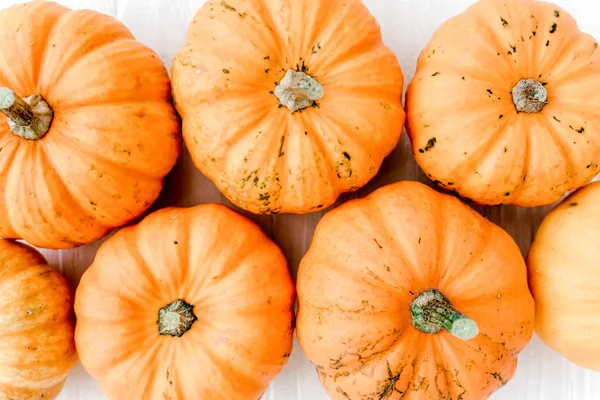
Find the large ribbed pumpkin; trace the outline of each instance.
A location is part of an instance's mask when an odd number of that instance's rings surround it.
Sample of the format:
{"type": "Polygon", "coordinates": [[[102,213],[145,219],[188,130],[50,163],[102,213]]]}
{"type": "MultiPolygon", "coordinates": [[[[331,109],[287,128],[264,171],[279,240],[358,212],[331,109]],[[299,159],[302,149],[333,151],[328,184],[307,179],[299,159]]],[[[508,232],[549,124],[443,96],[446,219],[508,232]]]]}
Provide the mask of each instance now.
{"type": "Polygon", "coordinates": [[[394,54],[383,44],[378,24],[360,0],[210,0],[205,3],[191,23],[185,46],[174,60],[172,70],[174,97],[183,122],[184,138],[196,166],[217,185],[221,192],[235,204],[254,213],[305,213],[322,209],[333,204],[340,194],[357,190],[375,176],[383,160],[397,145],[404,123],[404,113],[401,102],[403,75],[394,54]]]}
{"type": "Polygon", "coordinates": [[[330,397],[335,400],[375,399],[380,400],[423,399],[483,400],[509,381],[515,371],[518,354],[530,340],[533,331],[534,303],[528,288],[525,263],[518,247],[508,234],[453,197],[438,193],[417,182],[403,182],[382,188],[366,198],[349,202],[330,212],[319,223],[309,250],[300,263],[297,286],[299,302],[297,335],[303,350],[316,367],[321,381],[330,397]]]}
{"type": "Polygon", "coordinates": [[[600,51],[595,39],[579,30],[575,20],[565,11],[553,4],[531,0],[481,0],[465,12],[444,23],[421,54],[415,76],[407,92],[407,126],[416,160],[431,179],[441,186],[479,203],[491,205],[510,204],[529,207],[553,203],[569,190],[582,186],[600,171],[600,51]]]}
{"type": "Polygon", "coordinates": [[[113,18],[87,10],[73,11],[52,2],[36,1],[10,7],[0,13],[0,110],[6,117],[0,115],[0,237],[24,239],[38,247],[69,248],[96,240],[115,227],[122,225],[143,213],[155,200],[161,191],[164,177],[173,166],[179,153],[180,139],[178,119],[170,101],[170,82],[160,58],[150,49],[135,41],[128,29],[113,18]]]}
{"type": "Polygon", "coordinates": [[[51,268],[40,254],[28,246],[10,241],[0,239],[0,400],[51,400],[57,397],[77,359],[74,338],[73,292],[65,278],[58,272],[51,268]]]}
{"type": "Polygon", "coordinates": [[[257,400],[287,361],[291,353],[294,324],[293,304],[295,297],[294,286],[281,250],[252,222],[224,206],[203,205],[188,209],[168,208],[150,215],[138,225],[120,231],[102,245],[93,264],[84,275],[76,294],[75,310],[77,315],[76,342],[83,366],[97,381],[104,393],[112,400],[191,400],[208,399],[257,400]]]}

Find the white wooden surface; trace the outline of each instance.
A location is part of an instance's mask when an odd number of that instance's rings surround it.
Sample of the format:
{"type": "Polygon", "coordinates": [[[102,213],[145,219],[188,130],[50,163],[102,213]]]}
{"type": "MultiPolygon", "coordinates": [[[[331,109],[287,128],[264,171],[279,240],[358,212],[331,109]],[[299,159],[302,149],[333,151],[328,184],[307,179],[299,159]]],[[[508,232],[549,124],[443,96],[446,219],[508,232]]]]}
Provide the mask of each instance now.
{"type": "MultiPolygon", "coordinates": [[[[600,374],[578,368],[545,347],[538,339],[534,338],[533,342],[522,354],[515,378],[504,388],[493,396],[493,400],[600,400],[600,374]]],[[[90,8],[116,17],[130,28],[138,39],[158,52],[167,66],[183,43],[188,23],[205,0],[57,0],[70,8],[90,8]]],[[[418,55],[440,23],[469,6],[475,0],[365,0],[366,4],[380,22],[385,40],[398,56],[408,83],[412,77],[418,55]]],[[[178,165],[167,181],[165,192],[155,207],[171,205],[190,206],[207,202],[225,202],[214,186],[193,167],[185,153],[178,165]]],[[[296,344],[289,363],[264,397],[269,400],[327,400],[319,384],[315,372],[296,344]]],[[[322,214],[305,216],[254,217],[284,250],[295,276],[298,263],[309,243],[316,223],[322,214]]],[[[502,226],[514,236],[525,254],[528,250],[533,234],[547,209],[527,210],[507,207],[503,208],[478,209],[486,216],[502,226]]],[[[384,184],[403,179],[417,179],[426,181],[414,162],[404,135],[401,145],[386,162],[379,176],[357,195],[363,195],[384,184]]],[[[76,284],[84,270],[92,262],[98,243],[75,250],[45,253],[49,260],[76,284]]],[[[558,4],[575,16],[582,29],[593,34],[600,39],[600,0],[555,0],[558,4]]],[[[72,373],[60,397],[61,400],[100,400],[104,398],[93,379],[78,365],[72,373]]],[[[0,9],[22,1],[16,0],[0,0],[0,9]]]]}

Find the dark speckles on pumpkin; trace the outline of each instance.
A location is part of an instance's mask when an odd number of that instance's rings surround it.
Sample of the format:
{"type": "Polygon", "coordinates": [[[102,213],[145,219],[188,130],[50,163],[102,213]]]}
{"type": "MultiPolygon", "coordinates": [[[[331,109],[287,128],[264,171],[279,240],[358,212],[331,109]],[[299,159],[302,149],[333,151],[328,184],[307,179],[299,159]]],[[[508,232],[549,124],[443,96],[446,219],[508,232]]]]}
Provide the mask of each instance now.
{"type": "Polygon", "coordinates": [[[489,94],[493,94],[493,91],[489,89],[487,89],[487,91],[489,94]]]}
{"type": "Polygon", "coordinates": [[[511,195],[511,193],[510,192],[506,192],[505,195],[506,197],[507,195],[507,197],[511,195]]]}
{"type": "Polygon", "coordinates": [[[557,24],[558,23],[554,22],[551,27],[550,32],[549,30],[550,34],[551,34],[555,33],[557,29],[557,24]]]}
{"type": "Polygon", "coordinates": [[[532,31],[532,35],[535,37],[537,35],[537,31],[532,31]]]}
{"type": "Polygon", "coordinates": [[[556,18],[559,18],[560,16],[560,12],[558,10],[554,10],[554,14],[556,18]]]}
{"type": "Polygon", "coordinates": [[[236,8],[235,8],[224,1],[220,1],[222,2],[220,3],[222,7],[229,11],[235,12],[237,11],[236,8]]]}
{"type": "Polygon", "coordinates": [[[343,152],[343,156],[348,160],[351,160],[351,156],[346,152],[343,152]]]}
{"type": "Polygon", "coordinates": [[[222,69],[222,72],[225,74],[230,74],[230,70],[226,69],[222,69]]]}
{"type": "Polygon", "coordinates": [[[504,28],[505,27],[509,27],[509,24],[507,20],[502,17],[500,17],[501,22],[504,28]]]}
{"type": "Polygon", "coordinates": [[[588,169],[592,167],[593,163],[591,163],[587,165],[586,168],[588,169]]]}
{"type": "Polygon", "coordinates": [[[433,77],[438,76],[442,73],[440,72],[436,72],[431,75],[433,77]]]}
{"type": "Polygon", "coordinates": [[[550,45],[550,41],[549,39],[546,43],[546,47],[548,47],[550,45]]]}
{"type": "Polygon", "coordinates": [[[583,134],[585,132],[585,128],[584,127],[580,127],[582,128],[576,130],[578,133],[583,134]]]}
{"type": "Polygon", "coordinates": [[[265,72],[267,75],[270,71],[271,70],[267,68],[266,70],[265,68],[265,72]]]}
{"type": "Polygon", "coordinates": [[[462,78],[463,81],[466,80],[464,76],[462,78]]]}
{"type": "Polygon", "coordinates": [[[504,147],[504,153],[507,153],[508,149],[507,147],[504,147]]]}
{"type": "Polygon", "coordinates": [[[176,245],[178,245],[178,241],[176,241],[172,242],[176,245]]]}
{"type": "Polygon", "coordinates": [[[578,205],[578,203],[576,202],[572,202],[568,205],[571,207],[579,206],[578,205]]]}
{"type": "Polygon", "coordinates": [[[268,193],[263,193],[259,195],[259,200],[264,202],[268,202],[270,198],[270,194],[268,193]]]}
{"type": "Polygon", "coordinates": [[[429,139],[425,147],[424,146],[424,151],[426,152],[431,150],[436,144],[437,143],[437,139],[434,137],[429,139]]]}
{"type": "Polygon", "coordinates": [[[510,45],[509,45],[512,50],[513,53],[516,53],[517,51],[517,50],[516,46],[510,45]]]}
{"type": "Polygon", "coordinates": [[[281,157],[285,155],[284,151],[283,150],[284,145],[285,141],[285,136],[282,136],[280,140],[280,145],[279,150],[278,157],[281,157]]]}

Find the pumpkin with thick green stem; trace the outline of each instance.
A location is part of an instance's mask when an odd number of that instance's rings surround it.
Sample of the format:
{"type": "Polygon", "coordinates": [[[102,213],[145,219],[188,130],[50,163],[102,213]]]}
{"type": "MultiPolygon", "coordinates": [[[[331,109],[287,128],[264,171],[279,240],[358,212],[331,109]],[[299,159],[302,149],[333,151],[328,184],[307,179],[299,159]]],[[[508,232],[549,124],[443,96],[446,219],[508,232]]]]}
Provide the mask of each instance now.
{"type": "Polygon", "coordinates": [[[363,199],[351,201],[328,213],[317,226],[313,241],[299,268],[297,286],[299,302],[297,335],[304,352],[315,365],[327,393],[333,400],[364,399],[398,400],[406,398],[479,400],[487,397],[511,379],[516,367],[518,354],[531,339],[534,319],[534,303],[527,285],[526,267],[519,249],[508,234],[453,197],[438,193],[417,182],[403,182],[382,188],[363,199]]]}
{"type": "Polygon", "coordinates": [[[209,0],[201,7],[190,26],[185,45],[174,59],[172,69],[174,99],[182,119],[184,139],[195,165],[236,205],[251,212],[265,214],[314,212],[331,206],[342,193],[356,191],[376,175],[384,159],[396,147],[402,132],[405,114],[401,103],[404,78],[394,53],[383,43],[379,25],[360,0],[209,0]]]}
{"type": "Polygon", "coordinates": [[[49,1],[33,1],[7,8],[0,13],[0,238],[23,239],[36,246],[57,249],[74,247],[94,241],[139,216],[156,200],[163,186],[163,179],[174,165],[181,149],[179,120],[171,103],[169,79],[161,60],[155,52],[135,40],[129,30],[114,18],[88,10],[72,10],[49,1]]]}

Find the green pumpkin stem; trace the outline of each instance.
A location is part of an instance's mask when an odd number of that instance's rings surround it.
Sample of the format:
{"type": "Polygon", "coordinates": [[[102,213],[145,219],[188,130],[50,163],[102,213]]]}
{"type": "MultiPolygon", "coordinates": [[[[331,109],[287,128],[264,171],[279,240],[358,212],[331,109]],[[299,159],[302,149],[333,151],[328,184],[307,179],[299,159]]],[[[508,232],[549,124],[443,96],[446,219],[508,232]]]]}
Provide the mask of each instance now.
{"type": "Polygon", "coordinates": [[[444,297],[438,290],[432,289],[422,293],[413,300],[410,305],[410,310],[413,326],[419,331],[432,334],[445,330],[457,338],[464,340],[469,340],[475,337],[480,333],[477,324],[472,320],[452,306],[449,300],[444,297]]]}
{"type": "Polygon", "coordinates": [[[316,101],[322,98],[324,94],[323,86],[314,78],[301,71],[289,70],[274,91],[275,96],[279,99],[281,105],[285,106],[293,113],[302,109],[314,106],[316,101]]]}
{"type": "Polygon", "coordinates": [[[518,112],[531,113],[537,113],[541,111],[546,104],[548,104],[548,93],[544,84],[534,79],[524,79],[519,81],[512,91],[512,96],[513,102],[518,112]]]}
{"type": "Polygon", "coordinates": [[[175,337],[180,337],[191,328],[192,324],[197,320],[197,318],[193,311],[194,306],[181,299],[179,299],[167,305],[159,310],[158,316],[159,334],[162,335],[169,335],[175,337]]]}
{"type": "Polygon", "coordinates": [[[49,130],[53,119],[53,111],[39,94],[30,96],[24,99],[15,94],[12,90],[6,87],[0,87],[0,111],[7,117],[9,126],[12,133],[27,140],[37,140],[42,138],[49,130]]]}

